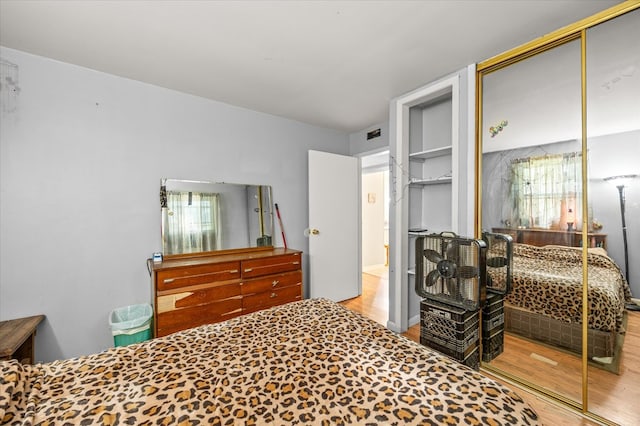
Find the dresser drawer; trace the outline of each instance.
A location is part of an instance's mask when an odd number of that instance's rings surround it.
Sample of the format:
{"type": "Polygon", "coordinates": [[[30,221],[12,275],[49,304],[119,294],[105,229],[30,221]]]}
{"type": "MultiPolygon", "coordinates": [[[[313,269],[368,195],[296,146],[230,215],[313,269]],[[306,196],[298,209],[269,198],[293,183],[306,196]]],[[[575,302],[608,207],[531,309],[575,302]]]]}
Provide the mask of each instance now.
{"type": "Polygon", "coordinates": [[[174,310],[157,314],[157,337],[167,335],[177,331],[199,326],[205,324],[223,321],[230,318],[240,315],[242,312],[242,297],[236,297],[212,303],[186,308],[174,310]]]}
{"type": "Polygon", "coordinates": [[[271,275],[263,278],[259,278],[243,281],[241,284],[241,291],[243,295],[247,295],[255,293],[260,293],[275,290],[279,290],[285,287],[293,285],[300,285],[302,282],[302,271],[296,271],[287,273],[271,275]]]}
{"type": "Polygon", "coordinates": [[[236,279],[240,278],[240,262],[225,262],[221,263],[215,263],[204,265],[181,268],[162,270],[157,272],[156,279],[157,291],[164,291],[183,287],[193,285],[236,279]]]}
{"type": "Polygon", "coordinates": [[[243,313],[247,313],[286,303],[293,301],[302,299],[302,289],[301,285],[294,285],[292,286],[285,287],[279,290],[275,290],[249,295],[243,297],[243,313]]]}
{"type": "Polygon", "coordinates": [[[174,293],[157,297],[156,310],[158,313],[167,312],[172,310],[195,306],[214,302],[241,295],[241,287],[240,283],[232,283],[234,284],[214,285],[203,288],[198,288],[188,291],[174,293]]]}
{"type": "Polygon", "coordinates": [[[294,254],[247,260],[242,261],[242,277],[245,278],[257,277],[265,275],[297,270],[301,268],[301,258],[299,253],[294,254]]]}

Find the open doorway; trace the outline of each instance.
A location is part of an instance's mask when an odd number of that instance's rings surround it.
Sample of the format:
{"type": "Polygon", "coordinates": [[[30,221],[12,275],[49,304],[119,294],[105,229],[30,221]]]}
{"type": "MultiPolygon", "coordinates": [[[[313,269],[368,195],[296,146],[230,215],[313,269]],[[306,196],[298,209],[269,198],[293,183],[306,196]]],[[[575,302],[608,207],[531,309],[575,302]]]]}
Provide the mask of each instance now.
{"type": "Polygon", "coordinates": [[[388,254],[388,232],[389,228],[388,207],[388,184],[389,174],[388,170],[378,171],[366,171],[363,167],[362,174],[362,271],[373,275],[388,276],[387,272],[389,263],[388,254]]]}
{"type": "Polygon", "coordinates": [[[349,300],[344,304],[348,307],[359,312],[373,320],[386,326],[388,320],[389,304],[388,286],[389,242],[389,152],[387,150],[380,152],[361,156],[361,191],[362,233],[361,249],[362,275],[362,293],[359,297],[349,300]]]}

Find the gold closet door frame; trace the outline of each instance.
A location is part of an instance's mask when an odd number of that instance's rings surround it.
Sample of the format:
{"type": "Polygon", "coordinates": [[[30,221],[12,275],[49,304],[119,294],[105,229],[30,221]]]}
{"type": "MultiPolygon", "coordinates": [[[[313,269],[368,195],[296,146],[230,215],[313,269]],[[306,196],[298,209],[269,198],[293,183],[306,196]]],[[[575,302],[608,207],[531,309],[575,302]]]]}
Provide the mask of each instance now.
{"type": "MultiPolygon", "coordinates": [[[[582,221],[587,224],[588,218],[587,140],[586,46],[586,31],[590,28],[634,10],[640,8],[640,0],[628,0],[624,2],[532,41],[510,50],[477,64],[476,71],[476,126],[475,131],[476,141],[475,164],[475,234],[476,238],[481,238],[482,220],[482,109],[483,77],[489,74],[566,43],[579,39],[581,43],[581,117],[582,179],[583,194],[582,201],[582,221]]],[[[523,386],[581,413],[586,417],[607,424],[616,424],[588,410],[588,358],[585,350],[587,346],[588,310],[588,288],[583,284],[582,301],[582,401],[578,402],[514,375],[480,362],[483,369],[507,380],[523,386]]],[[[583,283],[587,282],[587,245],[582,246],[582,269],[583,283]]],[[[587,241],[587,227],[582,227],[582,241],[587,241]]]]}

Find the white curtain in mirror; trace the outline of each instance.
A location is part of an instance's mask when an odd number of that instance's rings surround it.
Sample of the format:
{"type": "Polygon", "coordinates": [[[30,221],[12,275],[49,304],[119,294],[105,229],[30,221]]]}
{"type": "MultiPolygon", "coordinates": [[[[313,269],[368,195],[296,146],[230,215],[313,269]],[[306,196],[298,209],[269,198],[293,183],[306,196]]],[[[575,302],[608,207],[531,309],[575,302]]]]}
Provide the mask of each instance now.
{"type": "Polygon", "coordinates": [[[221,224],[219,194],[184,191],[167,191],[167,198],[167,244],[167,254],[180,253],[190,253],[216,250],[221,248],[221,236],[219,230],[222,229],[221,224]]]}
{"type": "Polygon", "coordinates": [[[539,228],[565,230],[573,230],[581,216],[581,199],[582,195],[581,170],[581,152],[568,153],[516,159],[511,162],[511,191],[509,199],[514,210],[512,214],[512,223],[530,228],[539,228]]]}

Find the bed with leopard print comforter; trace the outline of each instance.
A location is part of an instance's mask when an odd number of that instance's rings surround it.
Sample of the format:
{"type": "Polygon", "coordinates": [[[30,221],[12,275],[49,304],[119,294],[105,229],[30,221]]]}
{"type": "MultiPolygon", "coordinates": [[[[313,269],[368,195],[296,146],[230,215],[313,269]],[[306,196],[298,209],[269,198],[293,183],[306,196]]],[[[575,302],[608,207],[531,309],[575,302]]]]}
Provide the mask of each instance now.
{"type": "Polygon", "coordinates": [[[33,366],[21,365],[14,361],[0,363],[0,422],[14,425],[61,424],[130,424],[140,425],[175,424],[186,425],[209,424],[460,424],[537,425],[537,414],[516,393],[481,374],[401,336],[335,303],[322,299],[300,301],[215,324],[203,326],[127,347],[113,348],[98,354],[33,366]]]}
{"type": "MultiPolygon", "coordinates": [[[[523,244],[513,244],[512,290],[505,298],[506,303],[536,314],[540,314],[566,323],[581,324],[582,306],[582,249],[562,246],[546,246],[540,247],[523,244]]],[[[588,271],[589,329],[620,333],[626,304],[631,298],[630,288],[617,264],[601,250],[589,250],[587,255],[588,271]]],[[[500,282],[504,275],[492,275],[497,286],[503,286],[500,282]]]]}

